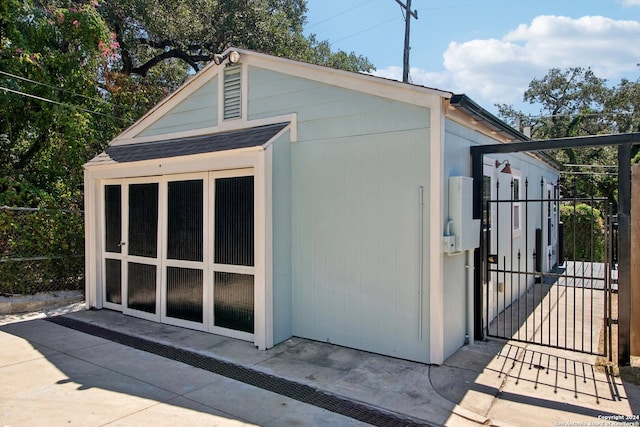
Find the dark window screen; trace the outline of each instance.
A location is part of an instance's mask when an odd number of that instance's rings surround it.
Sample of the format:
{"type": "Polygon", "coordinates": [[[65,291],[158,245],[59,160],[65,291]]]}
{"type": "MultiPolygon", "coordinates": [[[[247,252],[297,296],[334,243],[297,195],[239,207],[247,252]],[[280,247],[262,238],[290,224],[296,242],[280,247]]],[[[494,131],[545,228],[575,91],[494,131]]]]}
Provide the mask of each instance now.
{"type": "Polygon", "coordinates": [[[138,310],[150,313],[156,313],[156,266],[129,262],[128,265],[128,290],[127,294],[128,302],[127,306],[132,309],[138,310]]]}
{"type": "Polygon", "coordinates": [[[168,221],[167,244],[167,255],[169,259],[203,261],[203,180],[191,180],[189,181],[168,182],[168,221]]]}
{"type": "Polygon", "coordinates": [[[251,275],[221,272],[215,272],[214,297],[214,322],[215,326],[252,333],[254,332],[254,277],[251,275]]]}
{"type": "Polygon", "coordinates": [[[170,317],[185,320],[202,323],[203,321],[203,275],[202,270],[173,267],[167,267],[167,286],[166,309],[166,315],[170,317]]]}
{"type": "Polygon", "coordinates": [[[156,258],[157,254],[158,201],[158,183],[147,183],[145,184],[132,184],[129,188],[129,202],[128,253],[131,255],[156,258]]]}
{"type": "Polygon", "coordinates": [[[106,301],[111,303],[118,304],[122,304],[121,281],[121,260],[105,259],[105,265],[106,301]]]}
{"type": "Polygon", "coordinates": [[[214,247],[216,263],[222,264],[252,266],[254,265],[254,180],[252,175],[243,177],[223,178],[216,180],[215,191],[215,240],[214,247]]]}
{"type": "Polygon", "coordinates": [[[488,202],[491,200],[491,194],[492,188],[491,190],[492,181],[491,177],[487,176],[483,176],[483,192],[482,196],[483,216],[482,220],[483,220],[485,228],[490,228],[491,224],[491,216],[489,204],[488,202]]]}
{"type": "Polygon", "coordinates": [[[121,236],[122,232],[121,225],[121,185],[105,185],[105,248],[107,252],[118,253],[122,252],[120,243],[122,239],[121,236]]]}

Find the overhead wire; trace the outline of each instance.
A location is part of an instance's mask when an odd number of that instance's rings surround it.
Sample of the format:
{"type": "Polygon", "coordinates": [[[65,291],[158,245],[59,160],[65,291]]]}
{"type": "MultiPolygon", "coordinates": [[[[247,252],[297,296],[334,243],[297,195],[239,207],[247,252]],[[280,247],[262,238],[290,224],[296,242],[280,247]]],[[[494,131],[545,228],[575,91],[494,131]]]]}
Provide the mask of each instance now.
{"type": "Polygon", "coordinates": [[[356,36],[374,29],[387,24],[394,21],[399,20],[399,19],[400,18],[397,17],[390,19],[375,25],[371,27],[369,27],[345,37],[339,39],[332,42],[331,43],[330,45],[334,45],[336,43],[356,36]]]}
{"type": "MultiPolygon", "coordinates": [[[[338,17],[342,16],[348,12],[366,5],[370,1],[364,1],[355,5],[343,10],[333,15],[314,23],[306,28],[308,30],[314,27],[334,19],[338,17]]],[[[349,35],[336,40],[330,42],[330,46],[332,46],[336,43],[343,41],[374,29],[387,24],[400,18],[393,18],[356,32],[349,35]]]]}
{"type": "Polygon", "coordinates": [[[42,97],[0,86],[0,90],[12,93],[50,103],[81,111],[106,117],[111,118],[117,119],[123,121],[127,120],[115,116],[91,110],[71,104],[61,102],[42,97]]]}
{"type": "Polygon", "coordinates": [[[362,6],[370,2],[368,1],[363,1],[363,2],[344,10],[334,15],[317,22],[307,27],[307,30],[323,23],[333,19],[362,6]]]}
{"type": "Polygon", "coordinates": [[[81,97],[85,99],[98,102],[103,103],[107,105],[112,106],[112,104],[105,100],[97,98],[93,98],[67,90],[45,83],[40,82],[20,76],[3,71],[0,70],[0,74],[1,74],[24,81],[49,88],[69,94],[74,96],[81,97]]]}

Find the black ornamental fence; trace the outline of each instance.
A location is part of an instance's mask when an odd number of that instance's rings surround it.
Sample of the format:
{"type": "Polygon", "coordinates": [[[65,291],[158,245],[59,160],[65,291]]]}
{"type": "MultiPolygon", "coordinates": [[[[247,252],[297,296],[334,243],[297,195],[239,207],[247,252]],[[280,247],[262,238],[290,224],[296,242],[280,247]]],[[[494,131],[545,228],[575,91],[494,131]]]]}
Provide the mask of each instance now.
{"type": "MultiPolygon", "coordinates": [[[[611,356],[612,294],[617,292],[617,222],[610,203],[606,198],[562,196],[558,185],[541,182],[538,189],[526,182],[520,191],[511,190],[508,198],[484,200],[482,248],[483,258],[485,335],[592,354],[611,356]]],[[[494,192],[500,194],[499,188],[494,192]]]]}

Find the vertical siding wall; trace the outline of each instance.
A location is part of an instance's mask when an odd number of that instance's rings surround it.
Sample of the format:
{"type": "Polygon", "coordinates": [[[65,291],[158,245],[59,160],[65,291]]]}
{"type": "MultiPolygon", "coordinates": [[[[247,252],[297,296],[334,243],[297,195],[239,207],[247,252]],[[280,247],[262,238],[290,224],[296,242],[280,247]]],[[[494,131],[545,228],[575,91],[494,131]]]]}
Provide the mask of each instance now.
{"type": "MultiPolygon", "coordinates": [[[[291,144],[292,308],[292,331],[294,335],[424,362],[428,362],[428,283],[424,283],[425,296],[421,305],[419,299],[419,187],[423,186],[428,201],[429,153],[429,110],[260,69],[249,69],[249,119],[296,112],[298,116],[298,141],[291,144]]],[[[288,202],[278,203],[274,193],[274,219],[287,216],[288,202]]],[[[286,155],[277,158],[274,154],[274,173],[287,174],[276,162],[286,161],[286,155]]],[[[423,224],[429,224],[428,210],[433,207],[425,206],[423,224]]],[[[274,261],[284,262],[285,258],[274,254],[274,261]]],[[[428,242],[428,226],[423,241],[428,242]]],[[[278,285],[274,274],[274,292],[278,285]]],[[[286,280],[284,273],[278,280],[286,280]]]]}
{"type": "Polygon", "coordinates": [[[148,136],[206,128],[216,126],[218,121],[217,109],[218,99],[218,89],[217,79],[214,78],[203,86],[142,132],[139,136],[148,136]]]}
{"type": "Polygon", "coordinates": [[[273,308],[274,343],[282,342],[292,336],[292,272],[291,268],[292,256],[292,215],[291,144],[289,134],[285,134],[273,143],[272,170],[272,218],[273,308]]]}
{"type": "MultiPolygon", "coordinates": [[[[448,357],[463,345],[465,340],[467,307],[466,306],[466,265],[465,253],[453,255],[445,255],[443,261],[444,289],[444,322],[446,326],[444,330],[444,358],[448,357]]],[[[494,141],[477,132],[462,126],[450,120],[446,120],[445,125],[444,164],[444,181],[446,185],[449,176],[471,176],[471,167],[469,147],[479,143],[496,143],[494,141]]],[[[448,206],[449,198],[447,186],[444,192],[442,235],[444,236],[448,219],[448,206]]],[[[468,200],[468,209],[472,209],[472,200],[468,200]]]]}
{"type": "MultiPolygon", "coordinates": [[[[466,292],[465,287],[465,255],[444,256],[445,297],[445,357],[454,353],[464,342],[465,329],[464,316],[466,292]]],[[[519,249],[524,254],[528,248],[529,271],[533,270],[533,258],[532,253],[535,247],[535,234],[532,229],[541,227],[544,220],[541,216],[539,204],[531,204],[528,219],[531,232],[511,235],[510,207],[508,204],[503,204],[500,210],[499,224],[494,216],[492,220],[492,252],[497,245],[496,236],[500,238],[501,253],[507,256],[506,261],[510,266],[512,256],[515,260],[519,249]]],[[[445,128],[445,161],[444,176],[471,176],[471,167],[469,147],[473,145],[494,144],[498,142],[448,119],[445,128]]],[[[485,159],[491,162],[509,160],[512,169],[521,172],[521,198],[524,199],[524,180],[529,179],[529,198],[540,199],[540,180],[550,183],[556,183],[558,175],[550,166],[524,153],[518,154],[504,154],[486,155],[485,159]]],[[[495,186],[496,180],[500,182],[500,193],[496,197],[507,201],[510,197],[512,175],[494,172],[492,174],[492,185],[495,186]]],[[[491,307],[494,316],[504,308],[504,301],[508,303],[518,295],[511,295],[511,287],[508,280],[504,287],[507,294],[498,306],[491,307]]],[[[448,219],[448,194],[445,193],[443,232],[448,219]]],[[[490,293],[495,294],[498,278],[494,277],[489,286],[490,293]]],[[[522,224],[524,228],[525,215],[523,203],[522,224]]],[[[469,209],[473,208],[470,200],[469,209]]]]}

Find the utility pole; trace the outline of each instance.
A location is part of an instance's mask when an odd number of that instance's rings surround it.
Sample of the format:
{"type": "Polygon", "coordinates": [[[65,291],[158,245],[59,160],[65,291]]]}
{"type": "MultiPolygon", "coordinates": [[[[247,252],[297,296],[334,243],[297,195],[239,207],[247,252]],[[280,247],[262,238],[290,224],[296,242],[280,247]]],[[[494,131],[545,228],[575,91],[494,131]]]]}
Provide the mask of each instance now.
{"type": "Polygon", "coordinates": [[[406,13],[405,16],[405,33],[404,46],[403,69],[403,82],[408,82],[409,78],[409,64],[410,42],[410,25],[411,17],[418,19],[417,10],[411,11],[411,0],[407,0],[406,6],[401,0],[396,0],[396,1],[406,13]]]}

